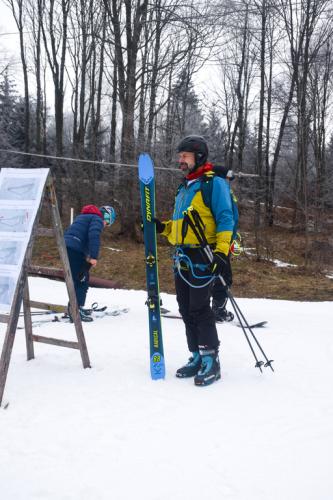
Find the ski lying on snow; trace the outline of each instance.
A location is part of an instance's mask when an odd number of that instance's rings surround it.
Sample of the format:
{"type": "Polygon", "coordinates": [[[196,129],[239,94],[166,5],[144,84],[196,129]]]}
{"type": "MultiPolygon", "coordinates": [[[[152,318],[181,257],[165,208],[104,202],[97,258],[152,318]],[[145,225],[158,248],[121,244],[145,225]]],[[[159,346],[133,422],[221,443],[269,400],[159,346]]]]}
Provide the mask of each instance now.
{"type": "MultiPolygon", "coordinates": [[[[90,315],[93,313],[98,312],[102,312],[106,311],[107,307],[107,306],[98,307],[97,303],[95,303],[89,308],[83,308],[83,310],[86,314],[90,315]]],[[[51,310],[40,310],[36,311],[31,311],[31,316],[39,316],[50,315],[59,314],[59,311],[51,310]]],[[[24,311],[20,312],[20,316],[24,316],[24,311]]],[[[61,306],[65,309],[67,307],[65,306],[61,306]]]]}
{"type": "MultiPolygon", "coordinates": [[[[183,318],[179,315],[170,313],[171,312],[166,312],[161,314],[161,316],[165,318],[176,319],[181,319],[183,318]]],[[[263,321],[261,322],[255,323],[248,326],[244,325],[244,328],[260,328],[264,327],[267,323],[267,321],[263,321]]],[[[220,321],[221,322],[217,322],[217,324],[230,323],[228,324],[236,325],[232,322],[220,321]]],[[[237,328],[242,326],[240,324],[236,324],[237,328]]],[[[164,310],[167,311],[169,310],[164,310]]]]}
{"type": "MultiPolygon", "coordinates": [[[[38,320],[32,320],[32,328],[42,326],[46,324],[53,323],[71,323],[70,317],[66,314],[62,316],[59,316],[59,313],[51,313],[55,316],[47,318],[38,320]]],[[[107,310],[107,306],[99,309],[94,309],[91,314],[93,319],[101,319],[108,316],[118,316],[128,312],[130,308],[117,309],[113,309],[107,310]]],[[[24,326],[18,326],[18,329],[24,329],[24,326]]],[[[45,314],[50,314],[48,310],[45,314]]]]}
{"type": "Polygon", "coordinates": [[[90,308],[82,308],[82,309],[84,313],[89,315],[90,314],[98,312],[103,312],[107,310],[107,306],[97,307],[93,307],[94,305],[90,308]]]}
{"type": "Polygon", "coordinates": [[[182,317],[181,316],[176,314],[162,313],[161,316],[166,318],[175,319],[182,319],[182,317]]]}

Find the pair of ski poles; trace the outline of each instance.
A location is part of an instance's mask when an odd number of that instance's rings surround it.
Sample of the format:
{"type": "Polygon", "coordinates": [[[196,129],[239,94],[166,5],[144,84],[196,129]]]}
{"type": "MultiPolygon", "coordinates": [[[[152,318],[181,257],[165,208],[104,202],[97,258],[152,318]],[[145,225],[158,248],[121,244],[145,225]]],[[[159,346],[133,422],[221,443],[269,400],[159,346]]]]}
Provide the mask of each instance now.
{"type": "MultiPolygon", "coordinates": [[[[262,366],[266,367],[270,367],[273,372],[274,372],[272,365],[273,360],[269,360],[243,314],[227,285],[222,275],[218,276],[226,290],[227,295],[232,305],[240,325],[256,362],[255,367],[260,369],[261,374],[262,372],[262,366]],[[264,357],[266,362],[258,360],[257,356],[250,339],[245,329],[247,328],[260,351],[264,357]]],[[[189,207],[184,213],[184,224],[190,226],[198,241],[209,263],[213,263],[214,256],[213,252],[208,243],[205,233],[205,227],[199,214],[193,207],[189,207]]]]}

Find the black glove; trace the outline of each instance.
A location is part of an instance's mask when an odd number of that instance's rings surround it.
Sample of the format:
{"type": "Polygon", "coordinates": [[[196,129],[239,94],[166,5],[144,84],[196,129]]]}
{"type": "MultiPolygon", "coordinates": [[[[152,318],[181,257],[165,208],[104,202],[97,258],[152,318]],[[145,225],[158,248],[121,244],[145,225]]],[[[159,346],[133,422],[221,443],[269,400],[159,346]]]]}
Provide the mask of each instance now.
{"type": "Polygon", "coordinates": [[[155,223],[156,227],[156,232],[158,233],[162,233],[164,231],[166,224],[162,222],[158,219],[156,218],[152,218],[152,221],[155,223]]]}
{"type": "Polygon", "coordinates": [[[228,257],[224,253],[220,252],[214,252],[214,255],[213,260],[211,264],[211,273],[216,276],[221,275],[223,276],[224,271],[226,270],[228,257]]]}

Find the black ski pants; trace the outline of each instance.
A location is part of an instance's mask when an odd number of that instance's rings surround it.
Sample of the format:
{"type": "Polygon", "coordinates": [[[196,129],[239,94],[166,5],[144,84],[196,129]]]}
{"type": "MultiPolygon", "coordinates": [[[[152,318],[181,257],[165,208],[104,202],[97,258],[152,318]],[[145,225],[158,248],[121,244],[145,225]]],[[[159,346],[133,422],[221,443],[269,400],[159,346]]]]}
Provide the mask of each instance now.
{"type": "Polygon", "coordinates": [[[210,305],[210,301],[212,290],[212,284],[201,286],[209,281],[209,278],[201,279],[195,276],[206,276],[210,274],[204,257],[200,248],[184,248],[183,252],[190,260],[193,267],[193,271],[186,260],[181,260],[180,264],[181,270],[175,269],[175,281],[176,295],[180,313],[185,324],[186,335],[188,347],[190,352],[198,351],[199,347],[205,347],[218,350],[219,342],[215,322],[215,318],[210,305]]]}

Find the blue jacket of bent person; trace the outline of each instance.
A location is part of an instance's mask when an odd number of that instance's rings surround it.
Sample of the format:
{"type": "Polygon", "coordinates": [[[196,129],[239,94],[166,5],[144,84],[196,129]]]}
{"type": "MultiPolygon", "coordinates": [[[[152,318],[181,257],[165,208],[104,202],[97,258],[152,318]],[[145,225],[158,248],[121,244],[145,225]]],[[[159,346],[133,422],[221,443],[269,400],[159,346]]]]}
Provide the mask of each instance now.
{"type": "Polygon", "coordinates": [[[98,208],[94,207],[97,210],[92,210],[82,213],[86,208],[85,206],[80,214],[76,217],[70,227],[65,231],[64,236],[66,247],[67,247],[82,253],[87,257],[94,259],[98,259],[100,247],[100,240],[102,231],[104,227],[102,215],[98,208]]]}

